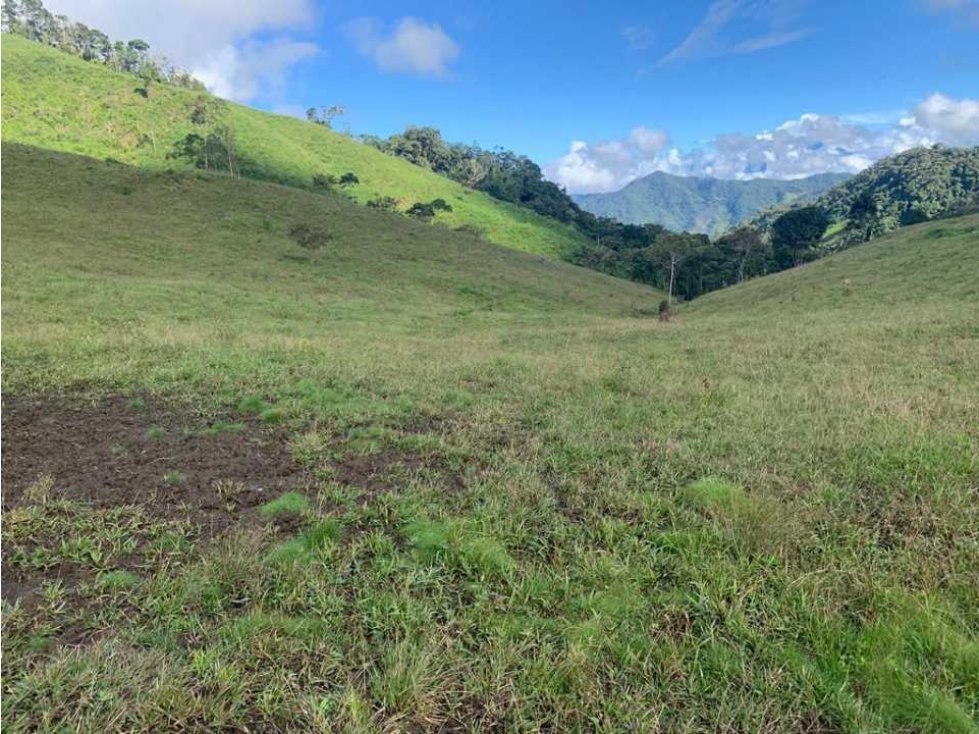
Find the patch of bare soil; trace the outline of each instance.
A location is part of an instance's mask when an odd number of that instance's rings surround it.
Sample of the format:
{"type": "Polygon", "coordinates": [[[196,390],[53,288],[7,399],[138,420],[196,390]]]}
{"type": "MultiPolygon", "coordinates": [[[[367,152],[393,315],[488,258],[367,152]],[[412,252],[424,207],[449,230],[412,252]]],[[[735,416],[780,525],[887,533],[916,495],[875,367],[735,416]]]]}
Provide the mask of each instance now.
{"type": "MultiPolygon", "coordinates": [[[[291,459],[285,429],[266,426],[258,418],[230,412],[202,415],[189,407],[147,397],[133,399],[117,395],[97,401],[49,395],[37,397],[4,396],[2,407],[2,504],[4,512],[50,500],[70,500],[97,511],[132,506],[149,522],[188,523],[197,538],[209,541],[231,527],[263,522],[256,508],[286,491],[303,490],[309,482],[309,474],[291,459]]],[[[5,531],[2,596],[6,602],[29,601],[44,584],[57,580],[69,590],[92,574],[71,563],[39,568],[14,568],[8,561],[12,549],[5,531]]],[[[143,554],[141,548],[113,565],[122,568],[137,563],[143,554]]],[[[28,551],[43,540],[37,538],[26,546],[28,551]]]]}
{"type": "Polygon", "coordinates": [[[4,397],[2,409],[2,503],[5,510],[23,503],[25,490],[45,476],[51,477],[53,497],[88,503],[97,508],[139,504],[153,517],[190,520],[200,528],[203,536],[214,536],[258,505],[309,480],[289,454],[285,432],[265,427],[257,418],[231,414],[201,416],[186,408],[147,398],[134,401],[118,395],[93,403],[70,398],[44,397],[4,397]],[[232,505],[213,488],[220,480],[242,483],[232,505]]]}

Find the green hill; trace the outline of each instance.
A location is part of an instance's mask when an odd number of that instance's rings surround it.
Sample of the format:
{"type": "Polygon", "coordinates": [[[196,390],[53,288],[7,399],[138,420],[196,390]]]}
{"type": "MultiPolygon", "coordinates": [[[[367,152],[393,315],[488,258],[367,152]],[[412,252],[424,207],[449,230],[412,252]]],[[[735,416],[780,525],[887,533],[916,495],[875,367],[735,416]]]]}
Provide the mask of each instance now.
{"type": "Polygon", "coordinates": [[[222,324],[254,309],[257,315],[247,328],[276,334],[280,339],[298,339],[354,321],[374,321],[380,330],[459,329],[471,322],[544,323],[558,315],[607,316],[655,307],[657,291],[537,255],[513,251],[464,233],[419,223],[403,216],[356,205],[342,195],[314,193],[211,173],[153,171],[9,143],[3,147],[4,204],[5,308],[9,324],[32,312],[40,297],[60,314],[56,321],[70,320],[82,297],[94,330],[122,322],[133,328],[166,331],[166,324],[200,317],[206,332],[235,338],[222,324]],[[307,252],[295,240],[296,228],[325,234],[326,241],[320,252],[307,252]]]}
{"type": "MultiPolygon", "coordinates": [[[[166,157],[178,139],[197,131],[190,119],[199,93],[162,84],[152,85],[146,97],[136,91],[142,84],[133,75],[122,74],[13,35],[4,34],[2,50],[3,80],[3,140],[160,169],[189,165],[166,157]]],[[[571,228],[492,198],[317,125],[228,103],[220,120],[232,130],[242,176],[311,189],[314,174],[356,173],[361,183],[348,191],[361,204],[380,196],[395,197],[403,210],[415,202],[441,198],[450,204],[453,210],[439,215],[439,221],[451,227],[469,225],[492,241],[515,249],[557,257],[569,257],[586,240],[571,228]]]]}
{"type": "Polygon", "coordinates": [[[896,308],[910,315],[926,305],[930,308],[972,308],[979,300],[979,215],[969,215],[923,225],[905,227],[882,238],[817,260],[806,265],[748,281],[738,286],[713,292],[695,300],[686,307],[690,314],[726,315],[732,318],[769,318],[774,310],[786,314],[804,314],[823,311],[830,313],[846,312],[855,318],[867,319],[884,318],[886,313],[896,308]]]}
{"type": "Polygon", "coordinates": [[[826,210],[835,224],[830,231],[831,247],[864,241],[904,226],[979,208],[979,146],[970,148],[951,148],[939,145],[931,148],[917,148],[882,160],[851,179],[831,189],[814,202],[826,210]]]}
{"type": "Polygon", "coordinates": [[[766,208],[796,202],[808,201],[832,186],[848,178],[846,174],[822,174],[802,179],[788,181],[765,179],[745,181],[724,180],[705,177],[682,177],[660,172],[656,172],[631,183],[616,193],[577,195],[574,200],[585,210],[599,216],[610,217],[629,224],[658,224],[671,230],[704,233],[714,237],[750,219],[766,208]]]}
{"type": "Polygon", "coordinates": [[[909,228],[825,260],[709,295],[662,323],[651,314],[660,295],[642,287],[353,204],[343,197],[209,173],[153,171],[8,143],[3,150],[3,731],[565,731],[976,732],[979,695],[979,503],[975,502],[979,458],[979,219],[971,217],[909,228]],[[292,239],[298,226],[333,236],[315,256],[292,239]]]}

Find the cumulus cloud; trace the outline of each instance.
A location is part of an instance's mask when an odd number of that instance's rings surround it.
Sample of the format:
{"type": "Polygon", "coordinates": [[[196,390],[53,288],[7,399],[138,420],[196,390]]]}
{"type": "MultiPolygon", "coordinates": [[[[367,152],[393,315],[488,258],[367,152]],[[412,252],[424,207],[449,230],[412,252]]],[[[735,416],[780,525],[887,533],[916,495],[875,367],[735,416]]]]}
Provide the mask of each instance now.
{"type": "Polygon", "coordinates": [[[450,64],[461,54],[460,46],[436,23],[428,23],[415,18],[408,17],[400,20],[390,33],[386,33],[382,22],[375,18],[359,18],[349,22],[344,27],[344,31],[359,53],[372,59],[382,71],[401,72],[441,77],[446,75],[450,64]]]}
{"type": "Polygon", "coordinates": [[[575,140],[567,153],[543,168],[547,176],[573,193],[590,193],[614,191],[640,177],[656,171],[689,176],[705,176],[742,180],[761,178],[793,179],[826,172],[858,173],[882,158],[919,146],[928,146],[940,142],[955,145],[979,145],[979,100],[953,99],[940,94],[933,94],[900,119],[887,125],[868,126],[852,121],[860,115],[841,117],[808,113],[768,130],[752,134],[720,134],[705,147],[687,152],[668,148],[666,132],[637,127],[621,140],[591,144],[575,140]]]}
{"type": "Polygon", "coordinates": [[[811,33],[812,29],[798,26],[798,18],[807,0],[714,0],[708,7],[707,13],[680,44],[664,56],[659,62],[661,66],[684,60],[733,54],[748,54],[792,43],[811,33]]]}
{"type": "Polygon", "coordinates": [[[254,99],[262,89],[281,88],[287,69],[298,61],[316,55],[320,49],[312,43],[294,41],[287,38],[277,38],[267,42],[247,41],[238,45],[227,45],[201,63],[195,70],[195,75],[219,96],[231,99],[254,99]]]}
{"type": "Polygon", "coordinates": [[[190,70],[218,94],[236,100],[247,101],[262,93],[274,93],[289,65],[318,52],[316,46],[284,36],[268,41],[260,41],[255,36],[270,32],[307,29],[315,22],[313,0],[210,0],[206,2],[191,0],[45,0],[50,10],[97,28],[118,39],[142,38],[151,44],[151,50],[190,70]]]}
{"type": "Polygon", "coordinates": [[[545,175],[574,193],[592,193],[616,190],[627,182],[654,171],[669,140],[668,135],[662,130],[636,126],[624,140],[599,142],[591,145],[583,141],[573,141],[567,154],[545,167],[545,175]]]}
{"type": "Polygon", "coordinates": [[[914,120],[923,127],[935,131],[942,141],[962,145],[979,144],[979,100],[965,99],[955,99],[936,93],[921,102],[913,111],[914,120]]]}

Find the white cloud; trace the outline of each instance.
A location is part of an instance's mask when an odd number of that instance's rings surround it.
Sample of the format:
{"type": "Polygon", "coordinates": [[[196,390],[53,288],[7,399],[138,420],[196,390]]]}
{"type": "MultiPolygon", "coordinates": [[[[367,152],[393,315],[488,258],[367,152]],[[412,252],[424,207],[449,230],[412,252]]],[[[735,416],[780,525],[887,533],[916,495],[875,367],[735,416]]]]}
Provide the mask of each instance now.
{"type": "Polygon", "coordinates": [[[979,100],[965,99],[955,99],[936,93],[921,102],[913,111],[914,119],[921,126],[936,132],[943,141],[953,144],[970,145],[979,143],[979,100]]]}
{"type": "Polygon", "coordinates": [[[310,28],[316,19],[312,0],[175,0],[45,0],[50,10],[99,29],[116,39],[144,38],[150,44],[152,53],[164,55],[177,64],[190,70],[208,84],[219,95],[246,102],[263,92],[274,93],[289,65],[316,52],[316,46],[282,36],[271,41],[259,41],[254,38],[259,33],[310,28]]]}
{"type": "MultiPolygon", "coordinates": [[[[885,113],[890,125],[870,127],[854,123],[851,118],[806,113],[773,129],[750,134],[725,134],[717,136],[705,147],[687,152],[667,148],[666,132],[637,127],[622,139],[591,144],[575,140],[568,153],[543,168],[547,176],[573,193],[588,193],[614,191],[634,180],[655,171],[691,176],[706,176],[741,180],[757,178],[793,179],[826,172],[857,173],[882,158],[919,146],[928,146],[940,142],[955,145],[979,145],[979,100],[953,99],[934,93],[909,112],[885,113]]],[[[867,115],[876,122],[884,116],[867,115]]]]}
{"type": "Polygon", "coordinates": [[[247,41],[238,45],[227,45],[196,68],[195,75],[219,96],[231,99],[247,100],[257,97],[262,89],[279,88],[283,85],[286,70],[295,63],[320,53],[316,44],[295,41],[285,38],[277,38],[267,42],[247,41]]]}
{"type": "Polygon", "coordinates": [[[377,18],[361,18],[351,21],[344,26],[344,30],[358,52],[373,59],[381,70],[389,72],[401,72],[442,77],[447,74],[449,65],[459,56],[461,48],[437,23],[428,23],[415,18],[408,17],[400,20],[389,34],[385,34],[383,24],[377,18]]]}
{"type": "Polygon", "coordinates": [[[652,172],[661,160],[661,155],[668,142],[668,136],[664,131],[642,127],[632,129],[625,140],[600,142],[590,145],[582,141],[572,142],[569,152],[544,168],[545,175],[575,193],[590,193],[616,190],[627,182],[652,172]]]}
{"type": "Polygon", "coordinates": [[[660,60],[658,65],[662,66],[679,61],[732,54],[748,54],[792,43],[810,34],[812,29],[797,26],[798,17],[807,0],[713,0],[708,7],[706,15],[690,32],[683,41],[660,60]]]}

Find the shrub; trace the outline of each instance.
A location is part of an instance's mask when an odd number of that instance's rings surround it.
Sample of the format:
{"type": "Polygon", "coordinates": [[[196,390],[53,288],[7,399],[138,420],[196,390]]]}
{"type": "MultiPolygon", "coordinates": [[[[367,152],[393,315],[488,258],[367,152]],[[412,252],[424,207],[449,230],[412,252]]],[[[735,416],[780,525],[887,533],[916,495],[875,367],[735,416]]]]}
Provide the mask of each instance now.
{"type": "Polygon", "coordinates": [[[428,221],[434,218],[437,213],[431,204],[420,202],[415,202],[406,212],[407,215],[423,221],[428,221]]]}
{"type": "Polygon", "coordinates": [[[342,175],[339,180],[339,184],[342,186],[346,186],[359,184],[359,178],[352,172],[347,172],[342,175]]]}
{"type": "Polygon", "coordinates": [[[367,202],[367,206],[371,208],[393,211],[397,209],[398,202],[395,198],[388,196],[380,196],[367,202]]]}
{"type": "Polygon", "coordinates": [[[333,235],[330,233],[318,228],[314,228],[304,224],[299,224],[293,226],[289,231],[289,235],[297,244],[310,252],[310,256],[315,259],[318,255],[320,250],[333,239],[333,235]]]}
{"type": "Polygon", "coordinates": [[[332,191],[337,184],[341,182],[337,177],[331,174],[317,173],[312,176],[312,183],[315,188],[328,191],[332,191]]]}

